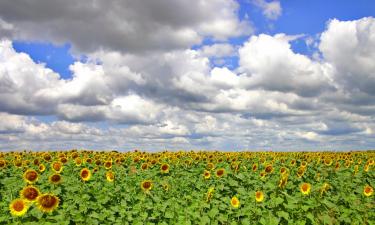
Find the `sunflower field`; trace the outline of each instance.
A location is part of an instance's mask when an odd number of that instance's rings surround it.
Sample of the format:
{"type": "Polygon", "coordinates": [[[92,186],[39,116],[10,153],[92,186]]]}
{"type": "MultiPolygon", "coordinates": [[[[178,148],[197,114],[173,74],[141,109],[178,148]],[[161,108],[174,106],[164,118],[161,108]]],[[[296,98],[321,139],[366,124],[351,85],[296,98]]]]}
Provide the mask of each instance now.
{"type": "Polygon", "coordinates": [[[375,151],[329,152],[236,152],[188,151],[147,153],[136,150],[131,152],[72,150],[66,151],[34,152],[30,151],[16,152],[0,152],[0,224],[139,224],[261,224],[265,225],[282,224],[375,224],[375,177],[374,166],[375,151]]]}

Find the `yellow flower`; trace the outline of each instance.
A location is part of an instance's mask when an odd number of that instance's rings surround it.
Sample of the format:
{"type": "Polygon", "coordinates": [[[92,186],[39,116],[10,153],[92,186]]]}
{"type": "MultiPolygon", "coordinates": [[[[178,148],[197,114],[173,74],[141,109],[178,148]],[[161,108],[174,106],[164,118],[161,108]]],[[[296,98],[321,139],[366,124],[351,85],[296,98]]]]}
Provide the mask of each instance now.
{"type": "Polygon", "coordinates": [[[216,171],[216,175],[217,177],[221,177],[225,174],[225,170],[222,168],[221,168],[216,171]]]}
{"type": "Polygon", "coordinates": [[[52,169],[57,173],[60,173],[62,171],[63,167],[61,162],[55,162],[51,164],[52,169]]]}
{"type": "Polygon", "coordinates": [[[52,175],[49,177],[49,180],[51,183],[56,185],[61,183],[62,182],[62,178],[60,174],[57,173],[52,175]]]}
{"type": "Polygon", "coordinates": [[[10,211],[13,216],[23,216],[27,211],[29,206],[28,205],[26,201],[22,199],[16,199],[12,201],[9,206],[10,211]]]}
{"type": "Polygon", "coordinates": [[[87,181],[90,180],[91,176],[91,173],[89,169],[85,168],[83,168],[80,173],[80,176],[83,181],[87,181]]]}
{"type": "Polygon", "coordinates": [[[205,170],[203,175],[205,179],[209,179],[211,175],[209,171],[205,170]]]}
{"type": "Polygon", "coordinates": [[[146,180],[141,183],[141,188],[145,191],[147,192],[151,190],[152,188],[152,181],[148,180],[146,180]]]}
{"type": "Polygon", "coordinates": [[[25,186],[20,192],[20,194],[21,198],[29,202],[37,201],[36,200],[37,198],[40,194],[39,190],[36,187],[32,186],[25,186]]]}
{"type": "Polygon", "coordinates": [[[240,202],[236,196],[235,196],[234,197],[233,196],[231,200],[231,204],[234,208],[238,208],[240,206],[240,202]]]}
{"type": "Polygon", "coordinates": [[[255,198],[257,202],[262,202],[264,199],[264,195],[262,191],[257,191],[255,194],[255,198]]]}
{"type": "Polygon", "coordinates": [[[300,190],[304,195],[308,195],[310,193],[311,189],[311,185],[308,183],[304,183],[300,186],[300,190]]]}
{"type": "Polygon", "coordinates": [[[214,191],[214,187],[210,187],[207,193],[206,198],[206,202],[208,202],[212,199],[214,191]]]}
{"type": "Polygon", "coordinates": [[[45,171],[45,167],[44,164],[40,164],[38,167],[38,168],[40,172],[44,172],[45,171]]]}
{"type": "Polygon", "coordinates": [[[30,184],[31,184],[35,183],[38,179],[38,174],[35,170],[29,169],[24,173],[24,177],[23,175],[25,181],[30,184]]]}
{"type": "Polygon", "coordinates": [[[169,165],[167,164],[162,164],[161,167],[161,173],[169,173],[169,165]]]}
{"type": "Polygon", "coordinates": [[[58,197],[51,194],[43,194],[37,198],[37,203],[36,201],[37,206],[41,211],[46,212],[51,212],[57,208],[59,204],[60,201],[58,197]]]}
{"type": "Polygon", "coordinates": [[[367,184],[364,188],[363,194],[368,197],[372,195],[374,191],[372,187],[368,185],[367,184]]]}
{"type": "Polygon", "coordinates": [[[115,178],[115,176],[114,172],[110,171],[107,171],[106,174],[106,180],[109,182],[113,182],[115,178]]]}

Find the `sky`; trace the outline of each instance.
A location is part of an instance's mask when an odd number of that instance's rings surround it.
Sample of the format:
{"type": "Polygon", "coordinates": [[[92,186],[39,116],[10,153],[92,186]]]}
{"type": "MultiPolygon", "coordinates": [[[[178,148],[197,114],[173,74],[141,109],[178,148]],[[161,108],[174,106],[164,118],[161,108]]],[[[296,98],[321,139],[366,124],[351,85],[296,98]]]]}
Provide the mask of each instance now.
{"type": "Polygon", "coordinates": [[[328,0],[204,0],[190,1],[180,0],[108,1],[86,0],[2,0],[0,4],[0,149],[4,151],[28,149],[39,150],[85,149],[106,150],[125,150],[139,149],[148,151],[173,150],[224,150],[307,151],[375,149],[375,2],[370,0],[328,0]]]}

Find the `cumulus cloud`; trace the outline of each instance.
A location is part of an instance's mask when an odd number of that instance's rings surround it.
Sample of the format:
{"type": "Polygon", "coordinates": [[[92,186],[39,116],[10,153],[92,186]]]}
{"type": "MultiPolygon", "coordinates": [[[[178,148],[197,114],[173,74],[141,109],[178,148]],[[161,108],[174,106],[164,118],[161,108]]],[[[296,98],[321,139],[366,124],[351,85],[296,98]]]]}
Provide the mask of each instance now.
{"type": "Polygon", "coordinates": [[[194,44],[198,44],[206,37],[211,37],[218,40],[223,40],[232,37],[250,34],[253,30],[247,21],[240,21],[237,15],[238,3],[233,0],[203,0],[190,2],[182,0],[170,1],[161,0],[133,1],[122,1],[110,0],[105,2],[92,0],[79,2],[71,0],[62,2],[55,0],[33,0],[20,2],[6,1],[0,1],[0,30],[0,34],[9,38],[23,40],[46,41],[56,43],[72,43],[75,50],[82,52],[92,52],[98,49],[117,50],[124,52],[142,52],[152,50],[167,50],[183,48],[188,48],[194,44]]]}
{"type": "MultiPolygon", "coordinates": [[[[53,148],[56,144],[65,143],[64,148],[78,147],[130,149],[137,147],[158,150],[166,148],[255,149],[277,148],[286,150],[302,148],[310,149],[339,147],[372,146],[375,128],[374,121],[375,105],[373,89],[369,85],[373,83],[374,60],[374,18],[365,18],[355,21],[330,21],[319,39],[319,50],[322,56],[318,59],[294,52],[290,43],[300,36],[282,34],[270,35],[262,34],[250,36],[241,46],[234,46],[221,42],[194,50],[180,46],[141,54],[136,51],[127,52],[122,49],[113,50],[110,43],[103,43],[90,50],[86,62],[75,62],[70,67],[72,78],[62,79],[59,74],[49,69],[43,64],[34,62],[27,54],[15,52],[10,40],[1,40],[0,46],[0,148],[53,148]],[[238,56],[239,66],[235,69],[210,65],[211,57],[238,56]],[[43,122],[43,114],[57,117],[53,122],[43,122]]],[[[23,21],[5,13],[0,23],[0,29],[15,30],[23,21]]],[[[194,31],[198,30],[204,35],[211,35],[218,39],[230,37],[211,31],[204,31],[194,27],[194,31]]],[[[169,16],[156,19],[156,23],[170,21],[169,16]]],[[[194,26],[201,26],[199,18],[195,18],[194,26]]],[[[140,3],[126,3],[138,8],[140,3]]],[[[49,16],[36,18],[43,22],[49,16]]],[[[184,26],[182,22],[173,26],[184,26]]],[[[202,15],[206,22],[208,15],[202,15]]],[[[88,6],[83,5],[77,11],[88,6]]],[[[234,10],[237,6],[231,3],[234,10]]]]}

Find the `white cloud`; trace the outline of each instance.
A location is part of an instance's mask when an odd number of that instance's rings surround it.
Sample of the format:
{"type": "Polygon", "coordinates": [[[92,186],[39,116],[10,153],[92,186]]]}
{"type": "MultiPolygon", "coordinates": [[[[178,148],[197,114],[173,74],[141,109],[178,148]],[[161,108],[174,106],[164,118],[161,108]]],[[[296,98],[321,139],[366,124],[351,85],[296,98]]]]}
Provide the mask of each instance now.
{"type": "Polygon", "coordinates": [[[275,20],[282,14],[282,8],[280,3],[281,2],[277,0],[269,1],[269,2],[266,0],[253,0],[253,2],[254,4],[262,9],[263,15],[267,17],[268,19],[275,20]]]}

